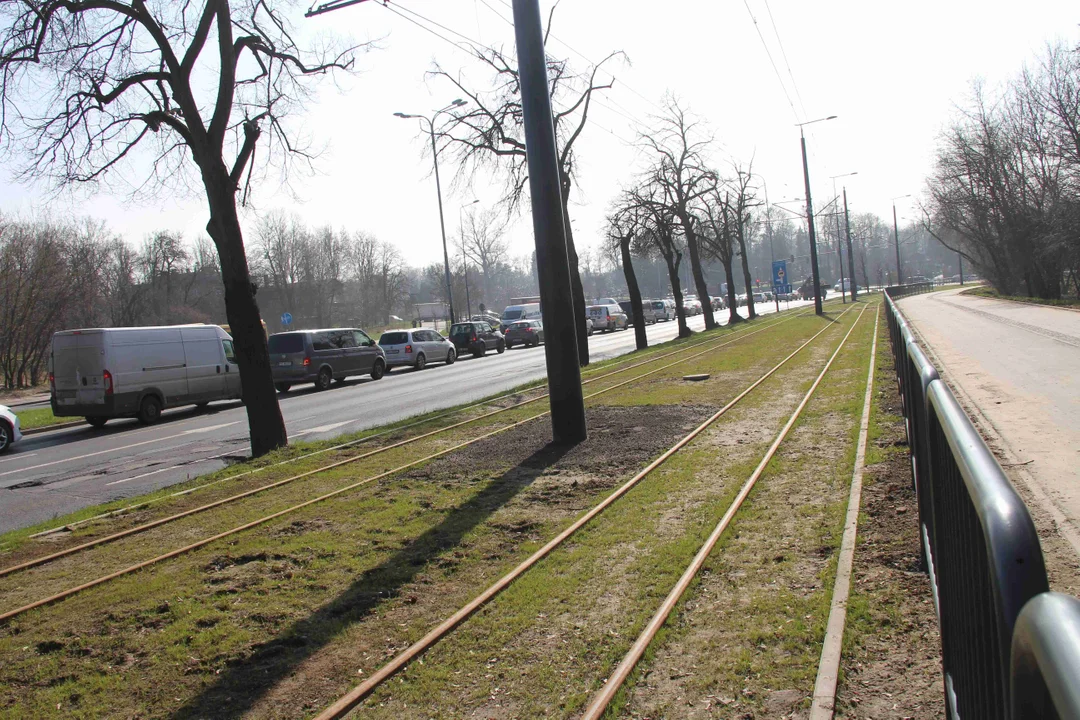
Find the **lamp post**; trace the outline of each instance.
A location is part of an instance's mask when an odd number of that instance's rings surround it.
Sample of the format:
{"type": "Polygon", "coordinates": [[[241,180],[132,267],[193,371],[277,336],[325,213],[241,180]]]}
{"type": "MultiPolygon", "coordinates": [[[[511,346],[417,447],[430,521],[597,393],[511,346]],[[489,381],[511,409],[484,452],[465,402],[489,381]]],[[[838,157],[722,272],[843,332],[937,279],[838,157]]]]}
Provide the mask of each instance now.
{"type": "Polygon", "coordinates": [[[897,285],[903,285],[903,276],[901,266],[901,262],[899,246],[896,200],[906,198],[912,197],[911,193],[906,195],[898,196],[891,198],[894,223],[894,240],[898,278],[897,279],[897,285]]]}
{"type": "MultiPolygon", "coordinates": [[[[854,264],[853,248],[852,244],[847,200],[846,193],[846,186],[843,189],[843,195],[845,222],[849,264],[852,276],[851,293],[851,299],[854,303],[857,299],[857,285],[856,274],[854,264]]],[[[868,277],[867,281],[869,285],[868,277]]]]}
{"type": "MultiPolygon", "coordinates": [[[[840,273],[841,299],[846,305],[844,283],[843,248],[843,244],[840,237],[839,216],[838,212],[834,214],[835,221],[837,248],[837,254],[839,263],[840,273]]],[[[833,180],[834,196],[837,196],[835,179],[857,175],[859,171],[852,172],[829,177],[833,180]]],[[[854,286],[854,267],[853,263],[849,263],[853,277],[851,281],[854,286]]],[[[846,198],[846,187],[845,189],[845,200],[846,198]]]]}
{"type": "Polygon", "coordinates": [[[440,110],[435,111],[431,118],[421,115],[395,112],[394,116],[405,119],[419,119],[427,122],[428,129],[431,141],[433,155],[434,171],[436,182],[441,234],[444,253],[444,263],[448,305],[451,325],[456,321],[453,305],[451,282],[451,275],[445,231],[439,172],[437,157],[437,149],[434,131],[434,123],[440,114],[448,111],[452,108],[465,106],[468,102],[459,98],[440,110]]]}
{"type": "Polygon", "coordinates": [[[471,308],[471,301],[469,292],[468,269],[468,265],[467,256],[465,248],[465,240],[463,234],[463,224],[462,215],[464,208],[480,202],[479,198],[474,200],[459,207],[459,237],[461,238],[463,262],[463,274],[466,293],[468,318],[472,317],[471,308]]]}
{"type": "Polygon", "coordinates": [[[820,282],[817,252],[809,174],[805,139],[803,127],[807,125],[823,121],[835,119],[837,115],[830,116],[796,124],[800,129],[800,139],[806,198],[806,205],[811,262],[812,280],[814,287],[815,313],[819,315],[823,313],[820,291],[820,282]]]}

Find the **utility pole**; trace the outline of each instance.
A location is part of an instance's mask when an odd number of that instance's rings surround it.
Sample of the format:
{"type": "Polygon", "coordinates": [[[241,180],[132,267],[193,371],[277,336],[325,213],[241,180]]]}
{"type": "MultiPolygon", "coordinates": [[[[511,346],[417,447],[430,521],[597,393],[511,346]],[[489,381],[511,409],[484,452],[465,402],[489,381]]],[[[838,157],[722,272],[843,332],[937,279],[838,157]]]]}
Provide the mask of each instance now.
{"type": "MultiPolygon", "coordinates": [[[[766,217],[766,234],[769,242],[771,263],[775,263],[775,254],[771,229],[771,218],[769,210],[769,205],[767,185],[763,177],[759,176],[762,180],[765,197],[766,217]]],[[[776,312],[779,313],[778,289],[774,286],[773,291],[776,312]]],[[[770,265],[770,272],[772,272],[772,265],[770,265]]]]}
{"type": "Polygon", "coordinates": [[[557,443],[571,444],[585,441],[587,431],[576,334],[576,318],[572,293],[556,147],[549,91],[542,24],[538,0],[512,0],[531,202],[542,313],[545,335],[545,350],[553,440],[557,443]]]}
{"type": "Polygon", "coordinates": [[[846,193],[846,186],[843,190],[843,197],[846,233],[849,264],[852,273],[851,284],[851,299],[853,303],[857,300],[857,284],[851,236],[850,227],[850,223],[846,193]]]}
{"type": "Polygon", "coordinates": [[[892,206],[894,222],[894,241],[896,258],[897,272],[897,285],[903,285],[903,277],[899,245],[898,230],[897,214],[895,201],[899,199],[908,198],[912,196],[909,194],[892,198],[892,206]]]}
{"type": "Polygon", "coordinates": [[[958,259],[958,263],[960,283],[963,287],[964,281],[962,260],[962,256],[959,252],[957,253],[958,259]]]}
{"type": "Polygon", "coordinates": [[[808,228],[808,236],[810,248],[812,279],[815,303],[815,312],[818,316],[823,314],[822,303],[820,291],[820,282],[818,261],[809,174],[805,138],[802,126],[822,121],[836,119],[836,115],[831,116],[797,124],[800,129],[800,139],[806,198],[806,204],[808,228]]]}
{"type": "MultiPolygon", "coordinates": [[[[834,210],[834,214],[837,246],[837,254],[840,270],[840,276],[841,296],[842,302],[846,304],[844,284],[845,277],[843,259],[843,243],[840,236],[839,219],[839,212],[834,210]]],[[[830,177],[833,181],[834,197],[833,203],[837,198],[835,179],[857,175],[858,171],[852,172],[830,177]]],[[[850,267],[853,277],[850,281],[854,286],[854,265],[851,261],[850,267]]],[[[846,187],[845,189],[845,199],[846,197],[846,187]]]]}

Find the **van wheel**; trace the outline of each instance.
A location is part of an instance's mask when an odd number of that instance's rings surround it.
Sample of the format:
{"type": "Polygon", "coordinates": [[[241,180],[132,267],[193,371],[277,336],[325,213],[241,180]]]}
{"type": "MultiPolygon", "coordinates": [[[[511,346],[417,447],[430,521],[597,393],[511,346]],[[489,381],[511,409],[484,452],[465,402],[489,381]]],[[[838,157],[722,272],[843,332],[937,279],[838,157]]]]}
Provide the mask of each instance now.
{"type": "Polygon", "coordinates": [[[142,401],[137,416],[138,420],[142,423],[148,425],[156,423],[160,419],[162,408],[161,403],[156,396],[148,395],[142,401]]]}
{"type": "Polygon", "coordinates": [[[286,393],[290,391],[291,385],[290,383],[279,382],[274,384],[276,389],[279,393],[286,393]]]}
{"type": "Polygon", "coordinates": [[[414,364],[414,368],[418,371],[423,370],[426,366],[426,357],[422,352],[417,357],[414,364]]]}
{"type": "Polygon", "coordinates": [[[91,417],[86,417],[86,422],[94,428],[99,429],[105,426],[109,418],[97,416],[93,416],[91,417]]]}
{"type": "Polygon", "coordinates": [[[0,421],[0,454],[6,452],[10,447],[12,443],[13,433],[13,429],[8,425],[6,421],[0,421]]]}
{"type": "Polygon", "coordinates": [[[333,379],[331,370],[328,368],[322,368],[320,371],[315,381],[315,386],[316,390],[321,391],[327,390],[331,385],[333,379]]]}
{"type": "Polygon", "coordinates": [[[384,361],[380,358],[375,361],[371,374],[372,379],[377,380],[382,378],[386,371],[386,366],[384,361]]]}
{"type": "Polygon", "coordinates": [[[453,364],[456,360],[456,354],[455,350],[451,349],[447,352],[446,363],[448,365],[453,364]]]}

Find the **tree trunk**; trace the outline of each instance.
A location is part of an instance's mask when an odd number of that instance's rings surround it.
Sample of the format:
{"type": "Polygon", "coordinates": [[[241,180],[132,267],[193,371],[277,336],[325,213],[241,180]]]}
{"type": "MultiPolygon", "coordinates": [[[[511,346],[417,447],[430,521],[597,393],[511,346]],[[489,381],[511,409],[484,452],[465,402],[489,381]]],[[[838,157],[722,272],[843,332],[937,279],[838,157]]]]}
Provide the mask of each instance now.
{"type": "Polygon", "coordinates": [[[746,295],[747,295],[748,319],[754,319],[757,315],[754,307],[752,281],[751,275],[748,264],[748,260],[745,240],[739,236],[739,242],[741,253],[741,263],[743,272],[746,295]]]}
{"type": "Polygon", "coordinates": [[[635,332],[636,346],[638,350],[646,349],[648,345],[641,295],[633,265],[630,251],[631,235],[627,235],[620,238],[620,248],[622,257],[623,269],[632,308],[635,332]]]}
{"type": "Polygon", "coordinates": [[[701,302],[705,321],[705,329],[710,330],[717,327],[713,312],[705,278],[700,259],[696,234],[693,229],[691,219],[687,217],[680,217],[686,239],[690,257],[691,267],[699,301],[701,302]]]}
{"type": "Polygon", "coordinates": [[[687,325],[685,310],[683,306],[683,297],[679,275],[679,260],[682,258],[670,258],[665,255],[665,260],[668,268],[673,298],[675,303],[679,330],[679,337],[689,337],[691,333],[687,325]]]}
{"type": "Polygon", "coordinates": [[[731,258],[727,262],[721,261],[725,271],[725,276],[727,288],[727,298],[729,314],[728,326],[745,321],[737,311],[737,300],[735,291],[732,265],[731,258]]]}
{"type": "Polygon", "coordinates": [[[586,306],[584,292],[578,267],[578,260],[570,220],[567,209],[568,189],[564,189],[563,194],[564,221],[569,267],[571,279],[571,287],[574,309],[579,361],[580,367],[589,366],[589,354],[588,337],[585,314],[586,306]]]}
{"type": "Polygon", "coordinates": [[[221,262],[221,271],[225,292],[225,306],[238,362],[242,386],[242,397],[247,411],[252,457],[259,457],[273,450],[287,445],[287,436],[273,382],[267,343],[255,297],[256,289],[251,280],[236,210],[234,189],[225,166],[203,168],[203,179],[210,207],[210,218],[206,230],[215,243],[221,262]]]}

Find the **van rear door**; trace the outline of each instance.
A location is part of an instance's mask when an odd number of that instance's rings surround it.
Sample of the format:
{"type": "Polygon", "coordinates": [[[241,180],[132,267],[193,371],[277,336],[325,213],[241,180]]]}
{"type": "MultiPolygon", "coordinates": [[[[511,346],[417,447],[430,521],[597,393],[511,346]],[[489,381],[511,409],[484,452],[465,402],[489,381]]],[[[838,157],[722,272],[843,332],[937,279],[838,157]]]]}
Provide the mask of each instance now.
{"type": "Polygon", "coordinates": [[[55,395],[58,406],[72,405],[105,404],[103,332],[99,331],[76,331],[54,335],[52,361],[55,395]]]}
{"type": "Polygon", "coordinates": [[[181,328],[187,375],[187,400],[191,402],[202,402],[226,398],[227,393],[225,374],[226,370],[226,362],[222,345],[215,326],[208,326],[204,328],[181,328]]]}

